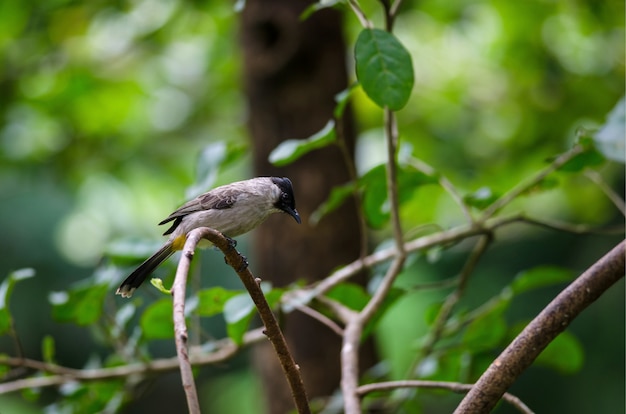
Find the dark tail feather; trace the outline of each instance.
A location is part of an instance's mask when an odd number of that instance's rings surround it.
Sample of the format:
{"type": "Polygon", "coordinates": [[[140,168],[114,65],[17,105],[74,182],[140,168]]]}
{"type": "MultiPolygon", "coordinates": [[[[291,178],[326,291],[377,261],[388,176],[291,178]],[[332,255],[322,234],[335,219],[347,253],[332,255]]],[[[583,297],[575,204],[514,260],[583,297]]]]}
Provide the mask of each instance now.
{"type": "Polygon", "coordinates": [[[133,293],[156,268],[164,261],[173,254],[174,251],[171,242],[167,242],[164,246],[145,261],[124,280],[115,293],[127,298],[131,297],[133,293]]]}

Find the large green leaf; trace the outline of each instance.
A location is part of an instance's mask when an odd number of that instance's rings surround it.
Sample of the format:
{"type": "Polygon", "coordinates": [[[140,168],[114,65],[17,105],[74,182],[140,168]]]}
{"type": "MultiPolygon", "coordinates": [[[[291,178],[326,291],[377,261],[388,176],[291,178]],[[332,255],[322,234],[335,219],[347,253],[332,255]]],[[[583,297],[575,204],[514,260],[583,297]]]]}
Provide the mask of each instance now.
{"type": "Polygon", "coordinates": [[[173,310],[173,306],[171,298],[163,298],[149,305],[143,313],[140,322],[144,337],[147,339],[169,339],[174,337],[173,310]]]}
{"type": "Polygon", "coordinates": [[[355,47],[356,73],[358,79],[367,95],[381,108],[387,107],[392,110],[399,110],[405,106],[411,94],[414,82],[413,66],[410,54],[394,35],[381,29],[364,29],[358,36],[355,47]]]}

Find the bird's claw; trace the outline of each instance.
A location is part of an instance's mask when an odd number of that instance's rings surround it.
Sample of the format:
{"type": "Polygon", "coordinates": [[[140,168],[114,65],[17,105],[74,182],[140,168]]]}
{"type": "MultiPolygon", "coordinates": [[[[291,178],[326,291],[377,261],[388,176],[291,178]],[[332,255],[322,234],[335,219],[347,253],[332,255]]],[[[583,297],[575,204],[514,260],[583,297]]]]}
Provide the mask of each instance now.
{"type": "Polygon", "coordinates": [[[242,255],[241,257],[241,261],[240,265],[237,270],[238,273],[243,271],[248,268],[249,263],[246,257],[242,255]]]}
{"type": "Polygon", "coordinates": [[[235,248],[237,245],[237,241],[234,239],[227,236],[224,236],[227,240],[230,248],[235,248]]]}

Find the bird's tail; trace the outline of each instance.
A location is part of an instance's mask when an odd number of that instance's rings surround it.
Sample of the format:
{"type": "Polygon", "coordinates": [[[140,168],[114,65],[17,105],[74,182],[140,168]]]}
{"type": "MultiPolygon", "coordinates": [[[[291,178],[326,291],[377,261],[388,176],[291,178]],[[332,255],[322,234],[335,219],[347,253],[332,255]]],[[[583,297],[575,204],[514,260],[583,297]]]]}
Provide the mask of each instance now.
{"type": "Polygon", "coordinates": [[[127,298],[131,297],[133,293],[156,268],[163,262],[172,255],[175,249],[172,242],[168,241],[163,247],[146,260],[124,280],[115,293],[127,298]]]}

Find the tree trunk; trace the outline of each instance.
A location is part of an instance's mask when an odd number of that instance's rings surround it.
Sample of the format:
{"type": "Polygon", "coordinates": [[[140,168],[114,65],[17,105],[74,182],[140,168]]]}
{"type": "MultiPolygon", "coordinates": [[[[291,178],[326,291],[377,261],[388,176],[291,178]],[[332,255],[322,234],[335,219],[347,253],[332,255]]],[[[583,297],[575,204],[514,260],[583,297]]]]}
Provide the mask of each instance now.
{"type": "MultiPolygon", "coordinates": [[[[249,108],[249,127],[254,147],[254,167],[257,175],[276,175],[289,177],[293,182],[297,206],[304,222],[299,226],[281,216],[273,217],[255,232],[255,260],[252,264],[256,275],[281,287],[299,279],[309,283],[327,276],[333,269],[359,257],[360,231],[354,204],[348,203],[313,227],[307,222],[310,215],[327,197],[332,187],[349,181],[348,171],[338,148],[332,147],[313,152],[282,169],[268,164],[268,155],[282,140],[294,138],[306,138],[323,127],[333,115],[334,95],[346,88],[348,82],[345,65],[346,59],[340,14],[334,10],[324,10],[303,21],[298,18],[309,2],[290,0],[248,0],[242,15],[241,40],[243,45],[245,86],[249,108]]],[[[331,395],[338,387],[340,375],[340,339],[321,323],[295,311],[286,318],[284,331],[296,361],[300,366],[309,397],[331,395]]],[[[262,379],[270,413],[284,413],[293,408],[288,388],[270,347],[257,347],[254,360],[262,379]]],[[[344,135],[353,151],[355,133],[352,116],[348,112],[342,123],[344,135]]],[[[374,358],[363,356],[366,361],[374,358]]]]}

